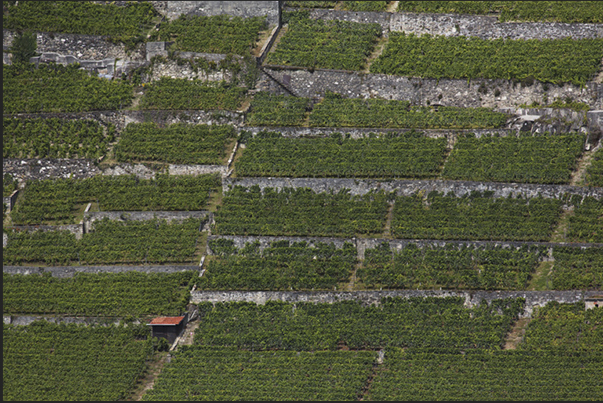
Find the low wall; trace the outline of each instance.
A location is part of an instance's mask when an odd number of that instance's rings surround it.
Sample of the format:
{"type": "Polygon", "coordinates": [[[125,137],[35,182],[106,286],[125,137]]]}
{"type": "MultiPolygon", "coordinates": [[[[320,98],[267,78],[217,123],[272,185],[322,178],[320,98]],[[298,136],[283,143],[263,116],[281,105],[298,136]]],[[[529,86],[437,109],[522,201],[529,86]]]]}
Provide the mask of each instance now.
{"type": "Polygon", "coordinates": [[[83,232],[86,233],[93,231],[93,222],[107,218],[111,220],[122,221],[146,221],[156,219],[161,220],[165,220],[169,222],[174,221],[181,221],[190,218],[204,218],[212,214],[207,211],[104,211],[100,212],[88,212],[84,213],[83,226],[83,232]]]}
{"type": "Polygon", "coordinates": [[[315,247],[315,245],[319,243],[332,244],[338,249],[342,249],[345,242],[346,243],[356,244],[356,240],[352,238],[347,239],[343,238],[319,237],[289,237],[267,236],[248,236],[210,235],[208,238],[206,252],[209,256],[215,254],[211,249],[209,241],[219,239],[225,239],[232,240],[236,248],[241,249],[248,243],[259,242],[259,249],[261,251],[270,246],[271,243],[285,240],[291,243],[298,242],[306,242],[309,247],[315,247]]]}
{"type": "Polygon", "coordinates": [[[550,185],[484,182],[456,181],[428,180],[400,180],[382,181],[363,179],[319,178],[223,178],[223,192],[227,192],[234,186],[252,187],[258,185],[260,189],[273,188],[280,190],[285,187],[292,188],[309,188],[318,193],[331,191],[337,192],[343,189],[349,189],[351,195],[363,195],[373,191],[395,192],[401,196],[409,196],[421,191],[427,193],[434,191],[448,193],[453,192],[458,198],[474,191],[482,192],[487,191],[494,192],[493,196],[499,198],[516,197],[520,195],[525,198],[536,197],[540,195],[545,198],[558,198],[565,194],[571,194],[586,197],[594,197],[599,200],[603,197],[603,188],[588,188],[565,185],[550,185]]]}
{"type": "Polygon", "coordinates": [[[50,273],[53,277],[62,278],[70,278],[79,273],[88,273],[92,274],[107,273],[124,273],[132,271],[148,273],[175,273],[185,271],[199,271],[199,266],[183,265],[164,265],[160,266],[146,265],[138,266],[80,266],[48,267],[11,266],[3,266],[3,273],[8,274],[35,275],[41,275],[45,273],[50,273]]]}
{"type": "Polygon", "coordinates": [[[79,159],[3,159],[3,170],[4,174],[11,174],[13,178],[21,182],[32,179],[35,180],[55,178],[88,178],[102,173],[98,168],[91,160],[79,159]]]}
{"type": "Polygon", "coordinates": [[[246,1],[167,1],[166,18],[173,19],[177,18],[181,15],[192,15],[211,16],[225,14],[244,18],[255,17],[265,17],[268,24],[279,24],[281,15],[281,6],[279,1],[256,1],[252,2],[246,1]]]}
{"type": "Polygon", "coordinates": [[[16,189],[10,196],[3,197],[3,203],[7,208],[6,213],[8,213],[13,210],[15,204],[20,190],[16,189]]]}
{"type": "MultiPolygon", "coordinates": [[[[602,100],[599,88],[602,84],[588,82],[584,88],[570,84],[559,86],[535,81],[530,85],[515,83],[511,80],[497,79],[444,79],[418,78],[379,74],[369,74],[358,72],[348,72],[323,69],[316,69],[312,72],[304,68],[281,66],[264,66],[265,71],[281,83],[288,82],[287,87],[298,96],[311,98],[324,96],[326,91],[338,93],[347,98],[380,98],[390,100],[406,100],[415,105],[435,105],[465,107],[516,108],[521,104],[529,105],[534,102],[542,103],[545,96],[551,101],[557,98],[570,98],[574,101],[586,103],[592,108],[602,108],[602,100]]],[[[258,89],[278,93],[284,92],[274,81],[265,77],[258,84],[258,89]]]]}
{"type": "Polygon", "coordinates": [[[526,298],[525,312],[519,317],[531,317],[535,308],[544,306],[551,301],[562,303],[574,303],[583,301],[588,297],[597,293],[597,291],[586,292],[580,291],[508,291],[504,292],[496,291],[478,291],[474,292],[458,291],[395,290],[393,291],[361,291],[345,292],[341,291],[307,292],[249,291],[192,291],[191,296],[191,302],[197,304],[201,302],[252,302],[263,305],[268,301],[282,301],[290,303],[306,302],[317,303],[331,303],[348,300],[355,300],[365,304],[379,304],[382,298],[390,297],[409,298],[418,297],[422,298],[431,297],[461,297],[465,299],[465,306],[469,308],[478,305],[483,301],[490,303],[492,300],[508,298],[526,298]]]}
{"type": "MultiPolygon", "coordinates": [[[[43,320],[51,323],[64,324],[92,325],[103,326],[119,325],[123,321],[119,318],[105,317],[81,317],[59,316],[27,315],[3,315],[3,320],[4,324],[9,324],[19,326],[26,326],[36,321],[43,320]]],[[[140,320],[136,319],[128,323],[135,325],[141,324],[140,320]]]]}

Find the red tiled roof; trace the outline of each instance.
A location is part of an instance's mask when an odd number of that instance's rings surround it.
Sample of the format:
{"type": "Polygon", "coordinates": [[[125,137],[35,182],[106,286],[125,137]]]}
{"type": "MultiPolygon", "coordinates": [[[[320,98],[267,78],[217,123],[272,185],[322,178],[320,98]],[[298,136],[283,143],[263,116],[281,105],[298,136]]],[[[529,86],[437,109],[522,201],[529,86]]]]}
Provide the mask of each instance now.
{"type": "Polygon", "coordinates": [[[152,320],[149,324],[152,325],[178,325],[184,318],[184,316],[181,316],[177,317],[159,317],[152,320]]]}

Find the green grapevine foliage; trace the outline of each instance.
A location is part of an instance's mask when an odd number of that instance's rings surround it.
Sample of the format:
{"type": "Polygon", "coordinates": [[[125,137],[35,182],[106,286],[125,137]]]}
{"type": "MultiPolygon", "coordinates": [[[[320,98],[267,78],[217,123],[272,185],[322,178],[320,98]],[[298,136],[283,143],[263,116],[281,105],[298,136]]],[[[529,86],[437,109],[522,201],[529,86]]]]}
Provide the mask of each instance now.
{"type": "Polygon", "coordinates": [[[280,192],[271,188],[266,188],[262,192],[258,186],[247,188],[237,186],[232,190],[224,195],[222,205],[215,215],[215,233],[225,235],[256,235],[313,236],[335,236],[350,237],[356,234],[380,234],[385,223],[387,211],[387,195],[380,193],[374,193],[363,196],[352,196],[346,191],[336,193],[316,193],[306,188],[283,188],[280,192]]]}
{"type": "Polygon", "coordinates": [[[324,20],[296,19],[290,21],[287,31],[278,44],[275,50],[268,55],[266,63],[277,65],[289,65],[302,67],[351,70],[361,70],[381,34],[381,25],[374,23],[358,23],[339,20],[324,20]]]}
{"type": "Polygon", "coordinates": [[[548,241],[561,214],[562,201],[557,199],[547,199],[539,197],[527,199],[515,198],[493,198],[489,192],[473,192],[462,197],[455,197],[453,192],[445,195],[432,191],[425,199],[419,195],[401,196],[396,199],[391,233],[397,238],[426,239],[491,240],[526,241],[548,241]]]}
{"type": "Polygon", "coordinates": [[[552,277],[553,289],[562,290],[580,289],[583,290],[588,289],[603,290],[603,248],[587,248],[555,247],[553,254],[555,261],[552,273],[552,277]]]}
{"type": "Polygon", "coordinates": [[[73,324],[54,324],[44,321],[39,321],[26,326],[3,325],[3,401],[25,401],[42,400],[56,401],[67,400],[84,400],[93,401],[125,399],[130,391],[135,387],[137,379],[142,376],[146,366],[145,361],[151,357],[153,350],[151,340],[137,340],[142,333],[146,338],[148,331],[145,326],[138,327],[128,326],[80,326],[73,324]]]}
{"type": "Polygon", "coordinates": [[[140,103],[141,109],[182,110],[213,110],[218,109],[231,110],[235,110],[241,105],[246,90],[243,88],[229,85],[224,82],[216,84],[208,83],[198,79],[192,80],[165,77],[161,77],[159,80],[145,86],[145,91],[140,103]]]}
{"type": "Polygon", "coordinates": [[[286,7],[305,8],[335,8],[337,1],[286,1],[285,4],[286,7]]]}
{"type": "Polygon", "coordinates": [[[500,137],[493,137],[488,135],[477,138],[473,135],[460,135],[446,164],[442,174],[443,178],[477,181],[511,182],[518,183],[540,183],[563,184],[569,182],[571,174],[582,151],[586,135],[572,134],[556,136],[544,135],[527,135],[500,137]]]}
{"type": "Polygon", "coordinates": [[[11,195],[14,191],[18,189],[18,181],[11,176],[13,175],[7,174],[3,174],[3,197],[7,197],[11,195]]]}
{"type": "Polygon", "coordinates": [[[289,290],[332,289],[341,282],[348,281],[356,262],[357,250],[352,244],[346,243],[342,249],[336,249],[334,245],[319,243],[313,247],[309,247],[306,242],[292,243],[285,241],[273,242],[269,248],[259,251],[259,244],[247,244],[244,248],[239,250],[233,247],[233,242],[225,239],[219,239],[208,242],[213,251],[216,244],[218,250],[225,251],[218,256],[213,257],[205,263],[206,270],[202,278],[198,282],[199,289],[210,290],[289,290]]]}
{"type": "Polygon", "coordinates": [[[574,1],[570,2],[564,1],[399,1],[398,12],[446,13],[477,14],[500,13],[499,20],[503,22],[508,21],[544,21],[570,23],[603,23],[603,10],[598,1],[574,1]]]}
{"type": "Polygon", "coordinates": [[[392,32],[385,50],[370,68],[372,73],[392,74],[404,76],[458,79],[465,78],[470,79],[475,78],[519,80],[530,78],[555,84],[570,83],[577,85],[583,85],[599,71],[603,52],[603,39],[586,39],[576,40],[569,38],[560,39],[526,40],[497,39],[491,40],[474,37],[452,37],[408,34],[392,32]]]}
{"type": "Polygon", "coordinates": [[[464,297],[439,298],[435,297],[406,299],[398,298],[385,298],[380,305],[364,305],[356,301],[348,301],[332,303],[302,303],[268,302],[264,305],[243,302],[237,303],[217,303],[214,308],[210,302],[198,305],[202,316],[195,340],[197,344],[208,346],[223,346],[253,349],[318,350],[335,349],[342,345],[352,349],[374,349],[393,346],[413,348],[420,347],[457,348],[498,348],[512,323],[523,310],[524,299],[500,299],[471,308],[464,308],[464,297]]]}
{"type": "Polygon", "coordinates": [[[87,71],[79,70],[79,64],[71,64],[66,66],[51,64],[40,64],[37,69],[33,64],[23,65],[14,65],[3,66],[3,110],[5,114],[13,114],[23,112],[78,112],[96,110],[112,110],[129,106],[133,98],[132,85],[122,81],[113,81],[92,76],[87,71]]]}
{"type": "Polygon", "coordinates": [[[192,400],[293,400],[312,401],[316,400],[339,401],[355,401],[360,394],[370,373],[377,354],[372,351],[328,351],[306,352],[282,351],[247,351],[228,348],[209,348],[198,346],[181,346],[175,353],[170,363],[165,366],[153,387],[144,395],[143,400],[157,401],[192,400]]]}
{"type": "Polygon", "coordinates": [[[433,178],[437,176],[444,161],[446,138],[428,138],[422,133],[412,132],[377,135],[371,134],[367,138],[357,139],[344,138],[339,132],[327,138],[286,138],[275,132],[261,132],[248,142],[242,156],[235,164],[237,175],[245,176],[328,177],[384,177],[407,178],[433,178]]]}
{"type": "Polygon", "coordinates": [[[591,163],[591,165],[587,168],[586,177],[586,181],[587,185],[592,186],[603,187],[603,147],[596,151],[591,163]]]}
{"type": "Polygon", "coordinates": [[[342,7],[344,10],[355,11],[369,11],[376,12],[385,11],[387,7],[388,1],[342,1],[342,7]]]}
{"type": "Polygon", "coordinates": [[[410,244],[400,251],[392,251],[386,243],[374,249],[365,250],[365,259],[363,268],[358,270],[357,276],[367,288],[420,289],[440,288],[451,289],[461,289],[512,290],[525,289],[530,278],[545,251],[525,246],[519,250],[503,248],[497,246],[473,247],[469,245],[458,246],[449,244],[444,247],[435,246],[418,248],[415,244],[410,244]]]}
{"type": "Polygon", "coordinates": [[[147,123],[130,123],[121,134],[119,143],[114,148],[115,157],[119,161],[129,162],[140,161],[162,161],[171,163],[190,164],[223,164],[227,153],[226,146],[236,135],[233,126],[205,125],[190,125],[182,123],[174,124],[164,128],[160,128],[153,122],[147,123]]]}
{"type": "Polygon", "coordinates": [[[174,273],[144,273],[131,271],[123,273],[79,273],[71,278],[59,278],[48,275],[10,275],[5,273],[3,277],[3,312],[10,314],[59,314],[97,316],[111,316],[178,315],[185,310],[188,300],[191,283],[199,275],[193,271],[174,273]]]}
{"type": "Polygon", "coordinates": [[[4,118],[3,125],[3,158],[98,158],[107,153],[108,143],[114,141],[115,128],[111,123],[107,129],[107,134],[105,134],[103,128],[97,121],[89,120],[70,120],[55,118],[38,118],[32,119],[10,118],[4,118]]]}
{"type": "Polygon", "coordinates": [[[174,48],[181,51],[228,54],[230,53],[242,55],[249,54],[257,41],[261,30],[267,29],[266,19],[261,17],[244,18],[225,15],[211,16],[197,16],[181,14],[177,19],[169,20],[161,24],[158,32],[153,34],[152,40],[175,41],[174,48]]]}
{"type": "Polygon", "coordinates": [[[26,2],[4,2],[3,23],[3,29],[22,30],[26,29],[45,32],[96,35],[108,35],[113,40],[134,43],[144,41],[144,32],[153,26],[153,20],[158,14],[150,2],[128,2],[125,7],[120,7],[113,4],[101,5],[86,1],[70,2],[72,1],[26,2]]]}
{"type": "Polygon", "coordinates": [[[106,218],[94,223],[94,231],[83,235],[82,239],[77,241],[74,235],[65,231],[33,232],[8,232],[8,244],[3,253],[3,264],[12,265],[16,264],[43,263],[50,265],[77,263],[90,265],[99,264],[135,264],[152,263],[156,264],[175,263],[191,263],[196,249],[200,228],[204,222],[191,218],[179,223],[168,223],[156,220],[142,221],[111,221],[106,218]]]}
{"type": "Polygon", "coordinates": [[[301,126],[304,122],[306,109],[310,108],[308,98],[302,98],[280,95],[275,95],[265,92],[255,93],[246,117],[246,124],[249,126],[301,126]]]}
{"type": "Polygon", "coordinates": [[[442,129],[458,129],[495,128],[502,127],[506,122],[508,115],[485,108],[433,107],[411,106],[409,101],[401,101],[377,99],[344,98],[338,94],[327,92],[323,100],[315,106],[310,116],[310,125],[317,127],[366,127],[399,128],[442,129]]]}
{"type": "Polygon", "coordinates": [[[154,180],[139,179],[134,176],[98,176],[86,179],[57,179],[29,181],[26,186],[23,197],[17,204],[15,211],[10,213],[14,222],[20,224],[37,224],[50,222],[73,223],[78,206],[97,200],[101,211],[171,211],[175,210],[194,211],[203,209],[209,200],[210,193],[217,190],[221,183],[220,177],[216,175],[182,176],[171,176],[167,174],[157,174],[154,180]]]}
{"type": "Polygon", "coordinates": [[[575,205],[574,215],[570,216],[567,237],[568,241],[578,242],[603,243],[603,200],[598,200],[592,197],[585,197],[581,204],[575,205]]]}

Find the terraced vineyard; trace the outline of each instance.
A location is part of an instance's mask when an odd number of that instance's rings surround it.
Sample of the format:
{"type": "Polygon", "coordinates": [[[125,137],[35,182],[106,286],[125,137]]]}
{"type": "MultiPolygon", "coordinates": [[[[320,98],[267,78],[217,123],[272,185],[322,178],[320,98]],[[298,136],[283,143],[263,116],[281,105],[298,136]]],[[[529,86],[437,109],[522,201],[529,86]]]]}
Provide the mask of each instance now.
{"type": "Polygon", "coordinates": [[[600,125],[603,8],[596,2],[444,2],[287,1],[246,3],[242,2],[4,2],[3,141],[4,240],[3,245],[3,399],[17,400],[603,400],[603,205],[600,125]],[[181,319],[157,319],[157,314],[183,317],[174,334],[151,332],[149,322],[172,323],[181,319]],[[81,66],[44,63],[54,52],[58,61],[81,59],[81,66]],[[25,63],[36,52],[44,54],[41,63],[25,63]]]}

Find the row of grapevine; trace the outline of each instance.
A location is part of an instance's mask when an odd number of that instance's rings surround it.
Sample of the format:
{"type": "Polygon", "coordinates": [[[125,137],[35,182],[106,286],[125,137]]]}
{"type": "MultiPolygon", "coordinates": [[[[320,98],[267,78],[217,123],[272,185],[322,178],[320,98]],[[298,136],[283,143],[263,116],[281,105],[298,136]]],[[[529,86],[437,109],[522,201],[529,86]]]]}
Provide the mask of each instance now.
{"type": "Polygon", "coordinates": [[[499,137],[483,136],[479,139],[472,135],[460,135],[441,174],[444,178],[477,181],[512,182],[517,183],[546,183],[557,184],[568,183],[578,158],[582,153],[585,135],[574,133],[559,136],[541,135],[526,135],[499,137]]]}
{"type": "Polygon", "coordinates": [[[590,186],[594,186],[603,187],[603,147],[597,150],[594,155],[591,163],[586,172],[586,184],[590,186]]]}
{"type": "Polygon", "coordinates": [[[7,65],[3,67],[3,110],[5,114],[12,114],[24,112],[77,112],[97,110],[112,110],[119,109],[129,106],[134,96],[131,84],[123,81],[112,81],[90,75],[87,71],[79,69],[78,63],[65,66],[53,64],[40,64],[38,68],[31,64],[25,65],[19,64],[7,65]]]}
{"type": "Polygon", "coordinates": [[[599,374],[603,361],[603,355],[599,353],[569,353],[565,351],[542,351],[492,350],[435,352],[430,350],[405,350],[393,348],[386,351],[383,367],[379,368],[372,381],[366,400],[424,401],[446,400],[473,401],[499,400],[510,401],[536,401],[601,400],[603,396],[603,383],[599,374]]]}
{"type": "Polygon", "coordinates": [[[410,101],[401,101],[378,99],[344,98],[339,94],[326,92],[324,99],[315,106],[310,116],[310,127],[365,127],[398,128],[441,129],[460,129],[493,128],[503,127],[509,116],[503,113],[495,112],[488,108],[432,107],[426,106],[411,106],[410,101]]]}
{"type": "Polygon", "coordinates": [[[3,158],[98,158],[106,154],[108,145],[115,137],[115,128],[111,123],[107,129],[107,134],[105,134],[103,128],[96,120],[73,120],[54,118],[36,118],[32,119],[12,118],[3,118],[3,158]]]}
{"type": "Polygon", "coordinates": [[[404,76],[458,79],[470,79],[475,78],[519,80],[529,78],[556,84],[569,83],[576,85],[583,85],[599,71],[603,52],[603,39],[585,39],[575,40],[570,38],[537,40],[483,39],[476,37],[452,37],[408,34],[392,32],[384,51],[370,67],[371,73],[392,74],[404,76]]]}
{"type": "Polygon", "coordinates": [[[367,24],[336,20],[322,20],[296,19],[290,21],[286,32],[274,50],[267,56],[266,64],[287,65],[314,68],[354,70],[361,70],[381,34],[381,25],[374,23],[367,24]]]}
{"type": "Polygon", "coordinates": [[[198,273],[193,271],[174,273],[146,273],[132,271],[121,273],[101,273],[97,274],[79,273],[71,278],[61,278],[53,277],[49,274],[41,275],[3,274],[3,313],[8,314],[58,314],[96,316],[113,316],[178,315],[185,310],[189,297],[189,291],[198,273]]]}
{"type": "Polygon", "coordinates": [[[181,123],[173,124],[164,128],[159,127],[154,123],[129,123],[121,134],[120,142],[114,147],[114,153],[117,160],[125,162],[142,161],[163,161],[172,163],[191,164],[223,164],[227,153],[227,145],[236,135],[233,126],[207,125],[192,125],[181,123]]]}
{"type": "Polygon", "coordinates": [[[260,253],[258,243],[248,243],[240,250],[233,247],[234,241],[223,239],[209,241],[209,246],[218,256],[213,256],[205,262],[205,271],[203,277],[197,282],[199,289],[206,290],[289,290],[332,289],[342,282],[348,281],[356,262],[357,250],[352,244],[346,243],[342,249],[336,249],[334,245],[318,243],[313,247],[309,247],[306,242],[292,243],[286,240],[274,242],[260,253]]]}
{"type": "Polygon", "coordinates": [[[231,53],[242,55],[249,55],[259,36],[259,32],[267,28],[266,19],[260,17],[244,18],[225,15],[211,16],[200,16],[181,14],[178,19],[169,20],[161,24],[158,31],[154,32],[148,40],[175,41],[173,48],[182,51],[227,54],[231,53]]]}
{"type": "Polygon", "coordinates": [[[528,199],[516,198],[495,198],[486,192],[473,192],[462,197],[455,197],[452,193],[444,194],[432,191],[425,199],[421,195],[403,196],[396,198],[392,225],[392,235],[397,238],[426,239],[491,240],[526,241],[548,241],[561,215],[563,201],[559,199],[548,199],[537,197],[528,199]]]}
{"type": "Polygon", "coordinates": [[[134,176],[100,176],[84,179],[56,179],[33,181],[28,182],[22,198],[11,215],[13,222],[18,224],[73,223],[79,207],[93,201],[98,201],[100,211],[131,211],[135,210],[154,211],[184,210],[195,211],[204,209],[209,201],[210,193],[217,190],[221,184],[220,176],[214,175],[184,176],[171,176],[167,174],[157,174],[155,179],[139,179],[134,176]]]}
{"type": "Polygon", "coordinates": [[[360,395],[375,362],[377,353],[370,351],[328,351],[306,352],[282,351],[248,351],[229,348],[209,348],[198,346],[182,346],[175,353],[170,363],[165,366],[152,389],[144,395],[143,400],[157,401],[190,400],[240,400],[244,401],[259,400],[298,400],[311,401],[315,400],[344,401],[356,400],[360,395]]]}
{"type": "Polygon", "coordinates": [[[11,195],[14,191],[18,189],[18,181],[11,176],[13,175],[7,174],[3,174],[3,197],[7,197],[11,195]]]}
{"type": "Polygon", "coordinates": [[[569,217],[569,224],[567,232],[567,237],[570,241],[577,242],[603,243],[603,200],[598,200],[592,197],[585,197],[581,204],[574,206],[574,214],[569,217]]]}
{"type": "Polygon", "coordinates": [[[122,7],[112,4],[99,5],[92,2],[70,2],[66,1],[48,2],[8,2],[4,3],[3,18],[3,28],[19,31],[28,30],[57,33],[64,33],[94,35],[108,35],[113,40],[128,42],[140,42],[145,40],[144,31],[152,27],[154,18],[159,15],[150,2],[131,2],[122,7]]]}
{"type": "Polygon", "coordinates": [[[409,1],[398,1],[398,12],[443,13],[476,14],[500,13],[499,22],[512,21],[541,21],[571,23],[603,23],[603,10],[597,1],[574,1],[570,2],[564,1],[409,1]]]}
{"type": "Polygon", "coordinates": [[[144,95],[141,99],[140,106],[143,109],[178,110],[194,110],[198,109],[209,110],[237,110],[243,101],[244,95],[247,89],[227,84],[226,82],[214,83],[208,83],[202,80],[197,79],[191,80],[166,77],[161,77],[158,81],[145,85],[144,95]]]}
{"type": "Polygon", "coordinates": [[[145,326],[80,326],[73,324],[54,324],[44,321],[39,321],[27,326],[3,325],[3,400],[29,401],[40,400],[58,401],[63,400],[86,400],[95,401],[124,399],[133,387],[146,368],[145,361],[151,357],[153,347],[150,340],[139,340],[149,334],[145,326]]]}
{"type": "Polygon", "coordinates": [[[235,303],[199,303],[200,324],[195,336],[195,344],[218,347],[222,346],[250,349],[321,350],[328,349],[333,350],[343,345],[351,349],[376,349],[385,347],[481,348],[497,348],[502,345],[504,337],[513,322],[523,310],[524,299],[501,299],[470,308],[465,308],[463,297],[427,298],[384,298],[380,305],[364,305],[356,301],[349,301],[330,303],[304,303],[268,302],[264,305],[243,302],[235,303]]]}
{"type": "Polygon", "coordinates": [[[349,139],[349,135],[344,138],[339,132],[327,138],[285,138],[275,132],[260,132],[253,139],[248,141],[241,158],[235,164],[237,175],[243,176],[328,177],[391,177],[414,178],[436,178],[444,159],[446,143],[446,138],[431,139],[418,132],[401,133],[357,139],[349,139]]]}
{"type": "Polygon", "coordinates": [[[555,261],[552,273],[552,281],[553,289],[559,290],[574,289],[590,289],[603,290],[603,248],[597,248],[580,249],[570,248],[560,248],[554,248],[554,257],[555,261]]]}
{"type": "Polygon", "coordinates": [[[356,234],[376,235],[381,233],[387,212],[387,196],[383,193],[374,193],[363,196],[352,196],[346,191],[335,193],[316,193],[309,189],[301,189],[283,188],[280,192],[268,187],[262,191],[258,186],[247,188],[237,186],[223,197],[222,204],[215,214],[214,233],[226,235],[268,235],[333,236],[350,237],[356,234]]]}
{"type": "Polygon", "coordinates": [[[362,268],[358,270],[356,276],[369,289],[381,288],[404,289],[429,289],[434,288],[457,289],[516,290],[525,289],[532,274],[546,252],[546,248],[524,246],[520,250],[504,248],[498,246],[474,247],[470,245],[453,245],[449,244],[444,247],[436,246],[419,248],[414,244],[410,244],[401,251],[392,251],[386,243],[376,248],[365,250],[365,260],[362,268]]]}
{"type": "Polygon", "coordinates": [[[168,223],[163,220],[133,221],[112,221],[106,218],[94,223],[94,231],[84,234],[81,240],[76,240],[75,235],[66,231],[31,232],[19,231],[8,232],[7,246],[3,251],[3,264],[13,265],[17,264],[42,263],[53,265],[67,265],[74,263],[91,265],[101,264],[184,263],[191,263],[195,253],[200,229],[203,223],[201,220],[190,218],[180,223],[168,223]]]}
{"type": "Polygon", "coordinates": [[[266,92],[258,92],[253,97],[250,107],[246,116],[246,124],[250,126],[301,126],[304,122],[306,109],[309,109],[309,99],[305,98],[280,95],[276,95],[266,92]]]}

